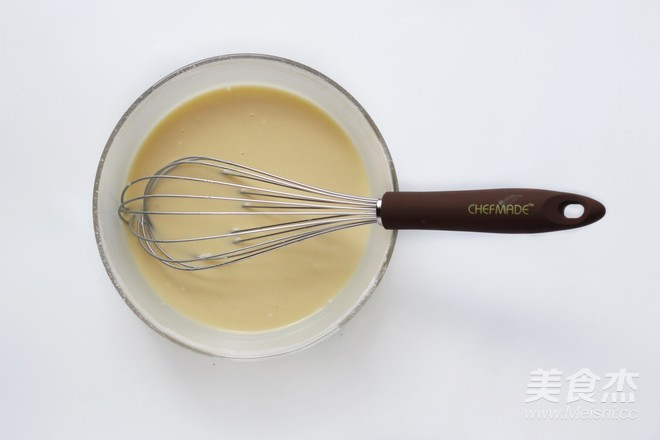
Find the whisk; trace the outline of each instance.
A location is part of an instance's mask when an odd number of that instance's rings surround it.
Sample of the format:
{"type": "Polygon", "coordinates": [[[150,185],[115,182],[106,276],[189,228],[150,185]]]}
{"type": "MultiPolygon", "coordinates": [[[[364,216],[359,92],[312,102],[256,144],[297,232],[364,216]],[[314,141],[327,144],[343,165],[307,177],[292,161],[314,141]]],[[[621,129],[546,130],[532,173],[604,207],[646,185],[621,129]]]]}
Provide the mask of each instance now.
{"type": "Polygon", "coordinates": [[[597,201],[581,195],[546,190],[521,188],[428,192],[387,192],[379,199],[339,193],[316,187],[243,165],[215,158],[195,156],[180,158],[166,165],[152,175],[141,177],[131,182],[123,189],[118,213],[147,253],[170,267],[183,270],[201,270],[232,264],[305,240],[349,228],[376,223],[387,229],[424,229],[508,233],[531,233],[555,231],[588,225],[604,217],[605,207],[597,201]],[[209,216],[244,216],[265,220],[265,224],[217,231],[214,222],[208,222],[209,216]],[[169,224],[161,219],[185,216],[187,226],[183,232],[180,221],[169,224]],[[575,205],[581,213],[572,216],[566,209],[575,205]],[[204,217],[206,222],[195,221],[204,217]],[[221,242],[222,246],[210,245],[221,242]]]}

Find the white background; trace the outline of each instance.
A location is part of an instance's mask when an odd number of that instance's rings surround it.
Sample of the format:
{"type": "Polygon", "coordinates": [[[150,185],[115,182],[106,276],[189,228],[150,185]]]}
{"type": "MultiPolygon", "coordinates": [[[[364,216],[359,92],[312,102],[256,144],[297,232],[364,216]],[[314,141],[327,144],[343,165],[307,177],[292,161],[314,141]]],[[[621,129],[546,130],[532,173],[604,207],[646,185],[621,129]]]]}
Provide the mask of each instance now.
{"type": "Polygon", "coordinates": [[[498,439],[660,439],[660,312],[658,167],[660,144],[660,3],[652,1],[446,1],[368,2],[245,1],[57,2],[4,0],[0,5],[2,196],[2,225],[0,335],[0,438],[324,439],[479,438],[498,439]],[[295,355],[259,362],[237,362],[203,356],[174,345],[147,328],[119,298],[102,267],[94,239],[91,212],[93,182],[98,160],[114,125],[131,102],[149,86],[178,67],[209,56],[238,52],[261,52],[291,58],[324,72],[350,91],[372,115],[389,145],[403,190],[525,186],[580,192],[601,200],[609,210],[603,221],[584,229],[537,236],[493,236],[452,233],[401,232],[390,268],[374,297],[340,334],[295,355]],[[526,420],[526,409],[590,407],[584,400],[566,405],[564,381],[560,403],[524,403],[532,369],[562,369],[564,378],[584,367],[601,377],[623,368],[638,373],[636,402],[608,406],[635,411],[635,420],[526,420]]]}

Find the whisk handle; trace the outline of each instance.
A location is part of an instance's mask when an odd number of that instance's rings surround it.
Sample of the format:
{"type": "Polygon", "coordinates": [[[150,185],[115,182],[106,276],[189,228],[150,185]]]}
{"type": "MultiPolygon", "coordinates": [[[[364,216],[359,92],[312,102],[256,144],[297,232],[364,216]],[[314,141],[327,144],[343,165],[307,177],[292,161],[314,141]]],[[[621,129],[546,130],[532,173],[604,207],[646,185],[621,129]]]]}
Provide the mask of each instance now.
{"type": "Polygon", "coordinates": [[[596,222],[605,215],[605,208],[599,201],[580,195],[546,190],[513,188],[511,189],[495,189],[435,192],[387,192],[381,199],[378,214],[381,224],[387,229],[416,229],[506,233],[534,233],[556,231],[581,227],[596,222]],[[576,210],[576,216],[565,210],[569,205],[576,210]]]}

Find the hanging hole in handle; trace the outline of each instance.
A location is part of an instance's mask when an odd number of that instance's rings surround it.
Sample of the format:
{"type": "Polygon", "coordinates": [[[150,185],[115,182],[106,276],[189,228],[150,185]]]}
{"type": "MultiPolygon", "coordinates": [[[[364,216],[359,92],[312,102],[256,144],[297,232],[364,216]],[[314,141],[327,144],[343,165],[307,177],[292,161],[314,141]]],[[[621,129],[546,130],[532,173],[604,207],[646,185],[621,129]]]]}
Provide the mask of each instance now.
{"type": "Polygon", "coordinates": [[[563,207],[563,215],[568,219],[578,219],[584,215],[585,209],[583,205],[578,203],[569,203],[563,207]]]}

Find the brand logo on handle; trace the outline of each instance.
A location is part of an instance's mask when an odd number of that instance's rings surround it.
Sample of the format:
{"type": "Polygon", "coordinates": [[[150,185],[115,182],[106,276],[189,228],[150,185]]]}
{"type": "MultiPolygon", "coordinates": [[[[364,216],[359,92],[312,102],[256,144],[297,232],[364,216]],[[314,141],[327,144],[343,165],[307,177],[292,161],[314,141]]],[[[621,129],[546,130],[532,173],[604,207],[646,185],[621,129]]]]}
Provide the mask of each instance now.
{"type": "Polygon", "coordinates": [[[520,204],[508,204],[504,203],[490,204],[481,204],[473,203],[468,206],[468,213],[472,215],[529,215],[531,209],[534,205],[534,203],[520,204]]]}

